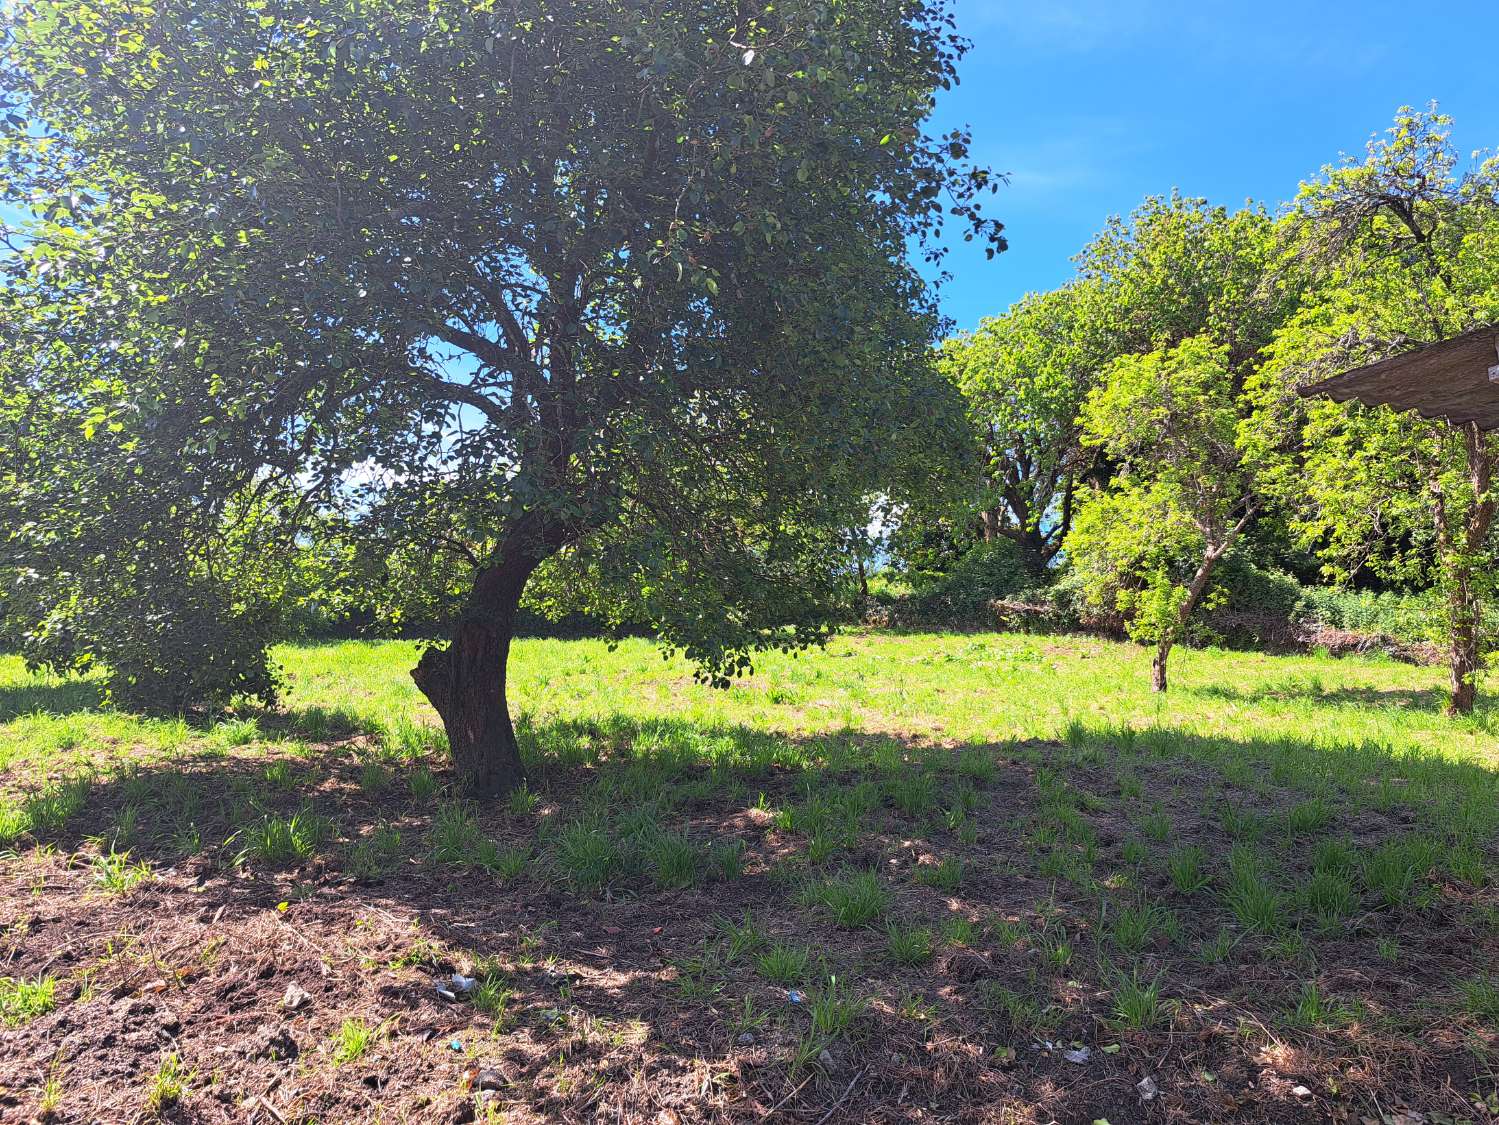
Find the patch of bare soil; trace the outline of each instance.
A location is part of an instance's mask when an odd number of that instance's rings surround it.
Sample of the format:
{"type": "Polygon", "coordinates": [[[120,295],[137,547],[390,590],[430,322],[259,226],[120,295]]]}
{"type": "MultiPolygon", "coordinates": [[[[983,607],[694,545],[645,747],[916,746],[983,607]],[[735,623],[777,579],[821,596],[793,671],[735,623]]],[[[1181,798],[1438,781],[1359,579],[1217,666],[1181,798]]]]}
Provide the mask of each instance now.
{"type": "MultiPolygon", "coordinates": [[[[1172,1005],[1158,1027],[1128,1031],[1114,1023],[1112,964],[1097,895],[1037,874],[1030,836],[1038,799],[1033,769],[1001,752],[998,774],[982,782],[967,842],[935,811],[917,818],[879,807],[855,847],[832,864],[875,869],[893,893],[884,918],[950,931],[930,963],[900,968],[890,959],[883,927],[841,929],[797,894],[803,840],[762,811],[804,798],[805,778],[787,772],[752,779],[745,792],[689,803],[679,824],[694,837],[744,841],[743,875],[670,892],[628,875],[594,898],[565,887],[541,849],[515,881],[433,862],[427,842],[433,803],[364,794],[346,758],[323,781],[258,797],[286,813],[306,806],[338,820],[337,838],[316,859],[283,868],[235,859],[238,843],[183,858],[141,821],[131,857],[153,861],[157,878],[121,895],[102,890],[90,858],[126,802],[117,784],[101,781],[56,847],[5,860],[0,893],[0,977],[57,980],[54,1010],[0,1033],[0,1119],[81,1122],[468,1122],[688,1122],[771,1119],[792,1122],[1243,1122],[1490,1120],[1473,1098],[1492,1088],[1493,1034],[1445,1006],[1456,982],[1496,963],[1493,931],[1470,924],[1493,895],[1451,885],[1416,915],[1370,911],[1304,961],[1284,960],[1263,940],[1245,936],[1212,965],[1193,952],[1225,923],[1212,890],[1179,896],[1148,862],[1139,888],[1172,907],[1183,929],[1174,939],[1154,934],[1136,962],[1172,1005]],[[749,912],[774,942],[806,943],[849,995],[868,999],[850,1031],[798,1060],[827,979],[819,973],[799,999],[758,973],[752,955],[728,960],[720,920],[749,912]],[[403,848],[386,876],[359,882],[347,872],[349,852],[378,827],[399,830],[403,848]],[[1315,1029],[1291,1030],[1283,1017],[1308,979],[1348,1014],[1315,1029]],[[481,965],[511,990],[502,1009],[451,987],[481,965]],[[180,1099],[147,1107],[162,1061],[175,1055],[188,1080],[180,1099]],[[961,885],[945,890],[915,877],[939,857],[963,862],[961,885]],[[349,1023],[375,1031],[363,1053],[340,1058],[349,1023]],[[1399,942],[1399,962],[1373,956],[1379,937],[1399,942]],[[40,1112],[49,1077],[60,1091],[50,1115],[40,1112]]],[[[1135,768],[1147,794],[1162,793],[1184,839],[1227,848],[1203,798],[1214,780],[1178,763],[1143,761],[1135,768]]],[[[1098,831],[1100,874],[1131,867],[1117,856],[1151,798],[1118,798],[1110,770],[1078,768],[1070,784],[1098,799],[1085,814],[1098,831]]],[[[502,846],[534,846],[539,818],[569,815],[591,770],[541,777],[542,808],[531,814],[486,810],[480,824],[502,846]]],[[[185,766],[206,824],[220,829],[267,759],[236,757],[185,766]]],[[[1360,821],[1363,833],[1399,830],[1360,821]]]]}

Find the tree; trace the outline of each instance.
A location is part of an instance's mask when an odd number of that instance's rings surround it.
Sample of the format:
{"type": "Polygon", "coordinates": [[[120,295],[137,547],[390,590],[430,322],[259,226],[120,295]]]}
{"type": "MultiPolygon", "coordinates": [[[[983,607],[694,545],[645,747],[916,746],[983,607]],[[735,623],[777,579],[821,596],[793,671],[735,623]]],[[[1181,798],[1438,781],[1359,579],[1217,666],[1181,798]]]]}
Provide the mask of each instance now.
{"type": "Polygon", "coordinates": [[[1099,306],[1092,314],[1107,335],[1104,359],[1173,347],[1192,337],[1207,336],[1225,347],[1230,368],[1242,375],[1297,304],[1300,275],[1279,268],[1270,234],[1273,223],[1262,207],[1251,205],[1234,212],[1173,191],[1169,196],[1150,196],[1126,219],[1115,216],[1077,257],[1081,277],[1098,285],[1099,306]]]}
{"type": "Polygon", "coordinates": [[[1174,644],[1185,636],[1210,587],[1214,569],[1260,509],[1253,464],[1246,459],[1238,437],[1239,421],[1249,407],[1234,385],[1226,346],[1196,336],[1172,348],[1124,357],[1115,362],[1082,407],[1083,440],[1120,463],[1109,487],[1086,500],[1066,547],[1092,604],[1120,611],[1133,638],[1155,642],[1151,685],[1156,692],[1167,689],[1167,661],[1174,644]]]}
{"type": "Polygon", "coordinates": [[[1434,343],[1499,319],[1499,158],[1464,166],[1450,142],[1449,117],[1402,108],[1385,136],[1372,139],[1363,158],[1324,168],[1320,178],[1303,186],[1291,216],[1292,245],[1317,278],[1302,310],[1280,333],[1254,390],[1261,406],[1252,427],[1273,470],[1266,478],[1303,542],[1317,551],[1329,576],[1345,582],[1362,571],[1396,583],[1437,586],[1445,604],[1444,636],[1449,655],[1451,713],[1472,711],[1483,640],[1482,595],[1493,590],[1494,463],[1499,444],[1476,428],[1323,401],[1305,405],[1293,394],[1297,387],[1420,345],[1434,343]]]}
{"type": "Polygon", "coordinates": [[[1106,361],[1104,334],[1095,315],[1099,302],[1098,285],[1080,281],[1045,294],[1031,294],[1001,316],[983,320],[975,332],[951,338],[942,345],[941,368],[964,394],[982,462],[978,475],[979,517],[985,542],[1004,536],[1017,544],[1032,576],[1043,577],[1058,553],[1071,526],[1077,492],[1096,462],[1096,451],[1082,444],[1077,412],[1106,361]]]}
{"type": "Polygon", "coordinates": [[[99,394],[82,363],[64,401],[75,416],[103,408],[139,448],[176,457],[206,520],[249,491],[294,489],[309,507],[443,511],[443,540],[486,545],[447,644],[429,647],[411,674],[442,718],[462,784],[476,795],[503,791],[521,780],[521,762],[505,699],[505,670],[516,611],[531,574],[553,556],[608,558],[610,581],[629,580],[667,644],[685,649],[714,681],[746,668],[755,648],[818,640],[840,575],[835,543],[884,473],[889,435],[944,394],[930,376],[932,301],[904,255],[912,242],[936,246],[945,221],[1002,249],[998,224],[979,215],[977,194],[998,184],[965,165],[966,137],[922,132],[935,89],[952,83],[961,46],[941,5],[872,0],[841,4],[575,4],[312,0],[70,4],[25,0],[8,13],[0,86],[9,114],[0,191],[40,216],[10,260],[12,298],[45,333],[113,321],[148,361],[127,386],[99,394]]]}

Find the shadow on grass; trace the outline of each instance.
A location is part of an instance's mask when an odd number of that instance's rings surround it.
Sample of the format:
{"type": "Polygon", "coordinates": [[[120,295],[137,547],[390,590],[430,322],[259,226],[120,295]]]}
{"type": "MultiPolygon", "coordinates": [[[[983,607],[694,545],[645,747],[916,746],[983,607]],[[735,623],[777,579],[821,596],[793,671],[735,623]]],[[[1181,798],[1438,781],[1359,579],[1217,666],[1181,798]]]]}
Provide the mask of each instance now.
{"type": "MultiPolygon", "coordinates": [[[[1253,1065],[1242,1027],[1280,1027],[1306,979],[1322,980],[1339,1003],[1415,1012],[1482,968],[1456,906],[1369,910],[1330,936],[1301,925],[1295,880],[1309,871],[1315,840],[1355,835],[1360,854],[1419,831],[1449,845],[1478,846],[1491,867],[1499,778],[1485,766],[1356,745],[1332,750],[1301,739],[1208,738],[1167,729],[1074,726],[1063,743],[1011,742],[946,749],[851,730],[794,739],[748,728],[620,718],[607,722],[520,723],[534,794],[468,813],[418,777],[445,782],[440,762],[342,746],[307,756],[251,746],[148,764],[81,782],[34,836],[67,851],[109,841],[156,865],[189,873],[194,885],[174,899],[230,934],[293,903],[296,926],[320,925],[313,947],[334,948],[373,911],[408,920],[436,944],[416,964],[434,974],[464,967],[459,955],[500,957],[527,1038],[504,1041],[504,1057],[534,1111],[560,1118],[586,1105],[543,1077],[558,1052],[554,1025],[572,1012],[649,1029],[642,1051],[659,1081],[698,1081],[703,1064],[734,1070],[748,1109],[762,1114],[776,1103],[805,1120],[856,1121],[899,1114],[907,1091],[936,1116],[964,1116],[1010,1104],[1058,1120],[1146,1121],[1136,1090],[1140,1066],[1165,1057],[1180,1034],[1201,1045],[1177,1074],[1157,1075],[1175,1114],[1189,1120],[1297,1120],[1320,1115],[1253,1065]],[[855,1016],[856,1032],[790,1070],[787,1061],[814,1033],[806,1010],[786,1003],[786,983],[820,993],[822,975],[771,985],[745,959],[727,962],[715,918],[759,917],[771,940],[803,944],[872,1001],[855,1016]],[[1263,846],[1286,920],[1261,935],[1243,932],[1214,887],[1174,896],[1162,873],[1171,847],[1200,841],[1222,880],[1232,839],[1215,811],[1224,801],[1254,806],[1271,831],[1263,846]],[[929,965],[893,966],[882,923],[838,929],[804,890],[852,865],[882,873],[892,922],[968,918],[976,929],[929,965]],[[723,878],[697,868],[685,887],[663,890],[648,842],[687,838],[739,844],[745,873],[723,878]],[[1118,1033],[1108,989],[1125,968],[1173,997],[1213,998],[1145,1031],[1118,1033]],[[1181,933],[1123,951],[1105,931],[1108,917],[1149,893],[1175,914],[1181,933]],[[872,784],[855,836],[813,860],[816,816],[830,816],[872,784]],[[1002,938],[985,925],[994,917],[1060,929],[1072,960],[1041,969],[1041,939],[1002,938]],[[935,888],[914,877],[917,853],[960,856],[968,874],[954,887],[935,888]],[[1315,798],[1330,802],[1329,818],[1310,834],[1278,836],[1283,810],[1315,798]],[[745,1066],[736,1013],[745,1001],[770,1022],[750,1035],[762,1060],[745,1066]],[[1093,1044],[1088,1071],[1030,1045],[1039,1038],[1093,1044]],[[1203,965],[1190,951],[1227,931],[1236,939],[1217,964],[1203,965]],[[1170,817],[1159,845],[1139,840],[1134,827],[1148,812],[1170,817]],[[580,892],[569,885],[592,861],[602,865],[601,889],[580,892]],[[1041,832],[1061,807],[1068,839],[1043,845],[1041,832]],[[1375,960],[1370,950],[1383,939],[1403,950],[1399,964],[1375,960]],[[908,1014],[916,1001],[942,1005],[937,1023],[908,1014]],[[1038,864],[1062,853],[1068,875],[1041,876],[1038,864]],[[1292,932],[1317,949],[1307,962],[1287,943],[1292,932]],[[1192,1077],[1205,1069],[1225,1077],[1211,1090],[1192,1077]],[[523,859],[502,876],[506,853],[523,859]],[[804,809],[804,821],[771,813],[804,809]]],[[[1451,1112],[1446,1090],[1473,1086],[1475,1055],[1427,1038],[1372,1076],[1356,1099],[1399,1090],[1413,1108],[1451,1112]]],[[[470,1008],[436,1005],[430,983],[364,969],[382,998],[439,1036],[456,1035],[470,1008]]],[[[606,1097],[632,1086],[609,1035],[566,1039],[567,1065],[613,1074],[606,1097]]],[[[1368,1054],[1330,1024],[1304,1043],[1299,1082],[1368,1054]]],[[[361,730],[350,714],[315,710],[282,714],[283,729],[301,737],[361,730]]]]}
{"type": "MultiPolygon", "coordinates": [[[[1366,708],[1377,707],[1442,714],[1447,706],[1449,692],[1443,687],[1417,689],[1354,687],[1326,688],[1315,682],[1289,681],[1250,691],[1225,685],[1191,686],[1181,689],[1193,695],[1232,702],[1257,703],[1268,699],[1284,701],[1306,701],[1333,706],[1366,708]]],[[[1472,720],[1487,724],[1499,715],[1499,708],[1493,701],[1481,698],[1472,720]]]]}
{"type": "Polygon", "coordinates": [[[98,710],[102,705],[102,690],[96,682],[84,679],[68,679],[51,683],[31,683],[0,686],[0,723],[36,712],[59,715],[98,710]]]}

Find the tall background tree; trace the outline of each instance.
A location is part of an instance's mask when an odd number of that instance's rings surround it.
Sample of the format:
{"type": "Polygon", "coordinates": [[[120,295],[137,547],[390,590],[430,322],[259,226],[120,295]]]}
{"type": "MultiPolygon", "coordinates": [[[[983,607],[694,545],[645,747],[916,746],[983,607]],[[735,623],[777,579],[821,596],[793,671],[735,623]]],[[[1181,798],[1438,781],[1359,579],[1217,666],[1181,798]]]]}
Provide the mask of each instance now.
{"type": "MultiPolygon", "coordinates": [[[[929,294],[904,257],[912,241],[934,245],[946,221],[1003,248],[997,224],[980,216],[975,198],[994,181],[964,165],[966,138],[923,133],[935,90],[952,83],[961,46],[944,6],[883,0],[748,7],[740,3],[412,4],[404,0],[72,5],[34,0],[12,6],[4,30],[2,195],[39,215],[7,262],[9,312],[39,340],[112,324],[69,355],[50,398],[78,425],[97,417],[127,456],[178,468],[162,475],[150,508],[159,527],[190,511],[206,529],[278,492],[295,494],[297,510],[440,511],[443,539],[483,548],[448,643],[427,649],[412,676],[441,715],[462,781],[475,794],[505,790],[522,776],[503,683],[517,607],[531,574],[559,553],[607,558],[609,580],[628,579],[667,644],[686,649],[715,680],[746,667],[755,647],[809,643],[822,635],[840,576],[836,547],[889,467],[890,435],[946,394],[929,376],[935,319],[929,294]],[[97,378],[111,347],[137,356],[128,379],[97,378]]],[[[92,476],[99,497],[123,493],[134,469],[92,476]]],[[[25,364],[7,371],[7,395],[30,391],[38,376],[25,364]]],[[[77,509],[85,524],[97,499],[91,490],[77,509]]]]}
{"type": "Polygon", "coordinates": [[[977,439],[977,510],[982,539],[1008,538],[1017,544],[1027,569],[1037,580],[1045,576],[1070,529],[1077,496],[1096,463],[1096,452],[1082,445],[1078,415],[1081,404],[1103,369],[1108,343],[1101,317],[1099,286],[1081,281],[1044,294],[1030,295],[999,317],[984,319],[976,331],[946,340],[941,353],[941,369],[963,394],[977,439]]]}
{"type": "Polygon", "coordinates": [[[1328,577],[1345,582],[1365,573],[1401,587],[1435,587],[1445,609],[1440,628],[1450,666],[1450,711],[1470,712],[1486,633],[1482,600],[1494,593],[1495,438],[1470,425],[1456,429],[1442,421],[1322,401],[1303,406],[1293,393],[1297,386],[1421,345],[1438,342],[1499,319],[1499,157],[1465,164],[1450,142],[1450,119],[1436,112],[1405,108],[1385,135],[1372,139],[1364,156],[1328,167],[1299,193],[1288,223],[1291,245],[1317,278],[1297,316],[1280,332],[1256,389],[1262,408],[1248,429],[1278,467],[1267,479],[1291,515],[1292,527],[1323,561],[1328,577]]]}
{"type": "Polygon", "coordinates": [[[1102,449],[1119,467],[1108,487],[1089,498],[1066,544],[1089,601],[1122,614],[1132,638],[1155,643],[1151,685],[1156,692],[1168,689],[1167,662],[1174,645],[1185,637],[1210,588],[1216,567],[1259,511],[1261,503],[1253,462],[1246,458],[1239,439],[1239,424],[1250,408],[1243,395],[1236,392],[1226,347],[1196,336],[1172,348],[1119,359],[1082,407],[1083,442],[1102,449]]]}

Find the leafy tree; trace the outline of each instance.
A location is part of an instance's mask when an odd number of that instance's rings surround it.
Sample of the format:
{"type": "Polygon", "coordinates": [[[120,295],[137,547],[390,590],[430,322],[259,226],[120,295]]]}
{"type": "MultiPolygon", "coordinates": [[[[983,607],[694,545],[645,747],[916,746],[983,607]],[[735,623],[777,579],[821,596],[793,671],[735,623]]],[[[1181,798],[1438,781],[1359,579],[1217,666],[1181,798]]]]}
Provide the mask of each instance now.
{"type": "Polygon", "coordinates": [[[1127,218],[1113,217],[1077,258],[1081,277],[1098,285],[1100,304],[1093,314],[1108,334],[1105,358],[1173,347],[1192,337],[1208,336],[1226,348],[1229,367],[1240,373],[1252,362],[1296,305],[1301,282],[1298,273],[1276,268],[1269,216],[1257,205],[1234,211],[1176,193],[1148,198],[1127,218]]]}
{"type": "Polygon", "coordinates": [[[904,254],[955,221],[1000,250],[999,226],[977,210],[991,177],[963,166],[967,138],[923,133],[935,89],[952,83],[961,46],[942,5],[888,0],[774,5],[522,1],[516,5],[396,0],[171,0],[155,5],[21,0],[7,15],[0,89],[9,109],[0,191],[40,216],[11,260],[11,298],[44,334],[109,323],[142,359],[128,380],[99,389],[81,352],[57,401],[77,422],[95,412],[122,422],[136,456],[175,460],[204,528],[218,526],[234,497],[271,486],[297,492],[302,508],[440,512],[443,535],[483,549],[448,643],[427,649],[412,676],[442,717],[462,783],[482,795],[517,784],[522,767],[505,700],[505,669],[516,612],[530,576],[553,556],[599,561],[593,572],[642,603],[666,644],[685,649],[714,681],[746,668],[755,648],[817,641],[842,580],[835,548],[889,468],[893,436],[946,393],[931,376],[932,303],[904,254]]]}
{"type": "Polygon", "coordinates": [[[1080,282],[1043,294],[1031,294],[1001,316],[983,320],[975,332],[948,339],[942,347],[941,368],[964,394],[982,462],[978,475],[978,507],[984,541],[1004,537],[1016,543],[1032,576],[1044,576],[1070,530],[1077,492],[1094,467],[1096,451],[1082,444],[1077,412],[1105,363],[1107,342],[1096,314],[1101,299],[1097,284],[1080,282]]]}
{"type": "Polygon", "coordinates": [[[1103,383],[1090,394],[1083,407],[1084,443],[1099,448],[1120,465],[1109,486],[1088,499],[1066,544],[1088,602],[1121,612],[1133,639],[1155,642],[1151,684],[1156,691],[1167,690],[1167,660],[1174,644],[1185,636],[1210,587],[1214,570],[1261,507],[1253,464],[1245,458],[1238,436],[1240,420],[1250,407],[1235,387],[1226,346],[1195,336],[1172,348],[1121,358],[1111,366],[1103,383]]]}
{"type": "Polygon", "coordinates": [[[1483,595],[1492,592],[1495,438],[1472,427],[1324,401],[1302,404],[1293,393],[1297,387],[1417,346],[1434,343],[1499,320],[1499,158],[1464,165],[1449,140],[1449,117],[1403,108],[1388,133],[1370,141],[1365,157],[1325,168],[1320,178],[1303,186],[1292,214],[1294,246],[1318,278],[1300,313],[1281,332],[1255,389],[1261,409],[1245,433],[1264,448],[1257,455],[1273,466],[1266,483],[1289,511],[1292,527],[1321,557],[1328,575],[1342,582],[1367,573],[1392,583],[1439,588],[1446,608],[1445,635],[1451,673],[1449,710],[1470,712],[1484,636],[1483,595]]]}

